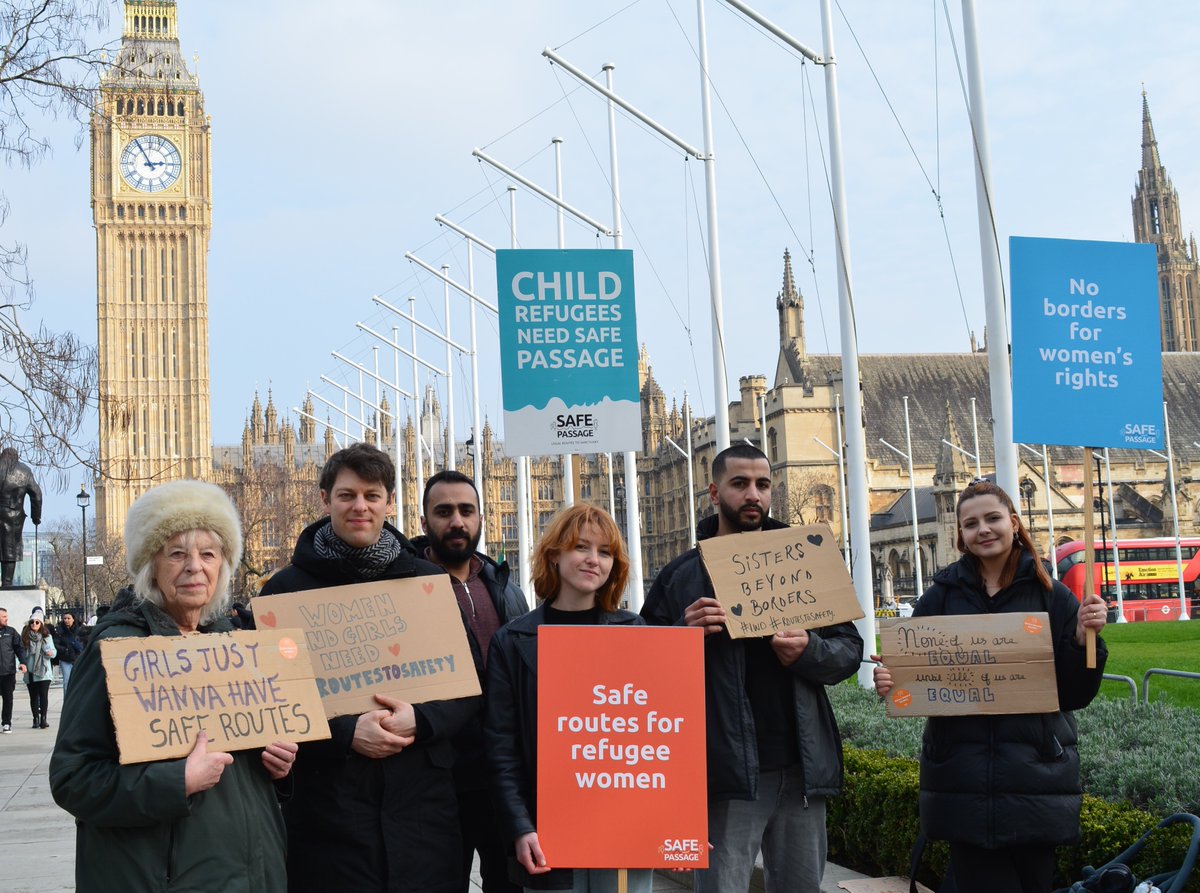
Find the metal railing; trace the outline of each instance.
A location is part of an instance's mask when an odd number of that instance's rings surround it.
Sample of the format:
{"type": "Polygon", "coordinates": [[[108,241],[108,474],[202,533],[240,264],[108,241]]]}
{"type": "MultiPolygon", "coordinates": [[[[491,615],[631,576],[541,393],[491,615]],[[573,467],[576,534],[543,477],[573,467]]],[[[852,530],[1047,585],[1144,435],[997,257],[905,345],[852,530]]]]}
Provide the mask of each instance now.
{"type": "Polygon", "coordinates": [[[1138,703],[1138,691],[1136,683],[1131,677],[1123,675],[1105,673],[1102,678],[1107,681],[1121,682],[1127,684],[1130,690],[1130,695],[1135,705],[1138,703]]]}
{"type": "Polygon", "coordinates": [[[1149,703],[1149,680],[1152,675],[1159,675],[1180,678],[1200,679],[1200,673],[1188,671],[1183,671],[1159,668],[1151,668],[1145,671],[1142,682],[1142,701],[1145,705],[1149,703]]]}

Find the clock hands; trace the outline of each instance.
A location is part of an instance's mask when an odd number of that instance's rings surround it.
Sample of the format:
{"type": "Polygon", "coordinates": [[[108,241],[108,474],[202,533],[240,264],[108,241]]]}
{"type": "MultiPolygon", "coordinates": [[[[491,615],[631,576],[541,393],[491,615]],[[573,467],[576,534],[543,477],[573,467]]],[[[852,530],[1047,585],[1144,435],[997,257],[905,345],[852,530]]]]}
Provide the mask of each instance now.
{"type": "Polygon", "coordinates": [[[150,170],[153,173],[156,167],[161,166],[166,163],[165,161],[153,162],[149,157],[146,151],[142,145],[140,139],[136,139],[132,142],[137,146],[143,157],[145,164],[150,170]]]}

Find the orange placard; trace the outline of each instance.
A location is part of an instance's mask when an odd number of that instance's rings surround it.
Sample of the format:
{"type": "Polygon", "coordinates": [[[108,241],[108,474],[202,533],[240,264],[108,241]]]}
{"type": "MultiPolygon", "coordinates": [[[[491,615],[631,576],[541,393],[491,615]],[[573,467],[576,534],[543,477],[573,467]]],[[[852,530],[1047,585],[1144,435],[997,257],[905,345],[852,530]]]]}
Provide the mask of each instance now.
{"type": "Polygon", "coordinates": [[[549,865],[555,868],[704,868],[708,867],[703,635],[700,629],[617,626],[541,626],[538,632],[538,685],[537,828],[540,843],[549,865]]]}

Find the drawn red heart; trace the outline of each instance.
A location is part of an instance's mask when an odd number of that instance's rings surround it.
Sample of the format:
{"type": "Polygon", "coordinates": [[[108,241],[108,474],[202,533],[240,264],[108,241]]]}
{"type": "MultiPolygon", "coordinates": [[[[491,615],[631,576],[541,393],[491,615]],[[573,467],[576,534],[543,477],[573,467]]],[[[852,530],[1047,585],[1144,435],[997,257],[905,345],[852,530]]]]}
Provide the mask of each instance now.
{"type": "Polygon", "coordinates": [[[421,585],[423,589],[426,594],[430,594],[433,592],[434,586],[432,583],[425,583],[421,585]]]}
{"type": "Polygon", "coordinates": [[[261,614],[258,619],[265,626],[273,628],[276,626],[276,617],[272,610],[261,614]]]}
{"type": "Polygon", "coordinates": [[[398,656],[400,652],[401,648],[399,644],[392,644],[388,649],[394,656],[398,656]]]}

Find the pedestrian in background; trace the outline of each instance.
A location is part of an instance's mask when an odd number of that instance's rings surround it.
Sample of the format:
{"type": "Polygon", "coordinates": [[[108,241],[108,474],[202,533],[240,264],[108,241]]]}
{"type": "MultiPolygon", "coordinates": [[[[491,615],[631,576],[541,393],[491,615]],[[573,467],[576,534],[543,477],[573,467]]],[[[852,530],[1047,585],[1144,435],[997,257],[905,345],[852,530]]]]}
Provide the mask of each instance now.
{"type": "MultiPolygon", "coordinates": [[[[1087,706],[1099,690],[1107,654],[1103,641],[1097,639],[1097,667],[1085,667],[1086,632],[1103,629],[1107,613],[1105,601],[1094,592],[1081,604],[1064,585],[1050,577],[1007,492],[988,480],[976,479],[958,495],[957,510],[959,561],[938,572],[913,611],[913,617],[1043,612],[1049,615],[1060,709],[1059,713],[930,717],[926,723],[921,754],[919,811],[922,835],[950,844],[950,868],[943,889],[966,893],[1044,893],[1052,887],[1057,845],[1075,843],[1080,837],[1081,792],[1076,724],[1071,711],[1087,706]]],[[[893,687],[893,678],[886,665],[874,668],[875,691],[883,698],[893,687]]]]}
{"type": "Polygon", "coordinates": [[[58,664],[61,669],[62,675],[63,696],[65,697],[71,673],[75,662],[82,652],[84,643],[81,637],[82,627],[77,623],[77,619],[73,611],[66,611],[63,616],[54,633],[58,664]]]}
{"type": "Polygon", "coordinates": [[[6,608],[0,607],[0,733],[11,733],[11,725],[16,677],[17,672],[25,673],[25,652],[20,634],[15,628],[7,626],[8,614],[6,608]]]}
{"type": "Polygon", "coordinates": [[[52,660],[57,654],[53,638],[45,626],[43,608],[35,607],[29,620],[22,631],[21,639],[26,658],[26,670],[24,679],[29,693],[34,729],[48,729],[48,694],[53,675],[52,660]]]}

